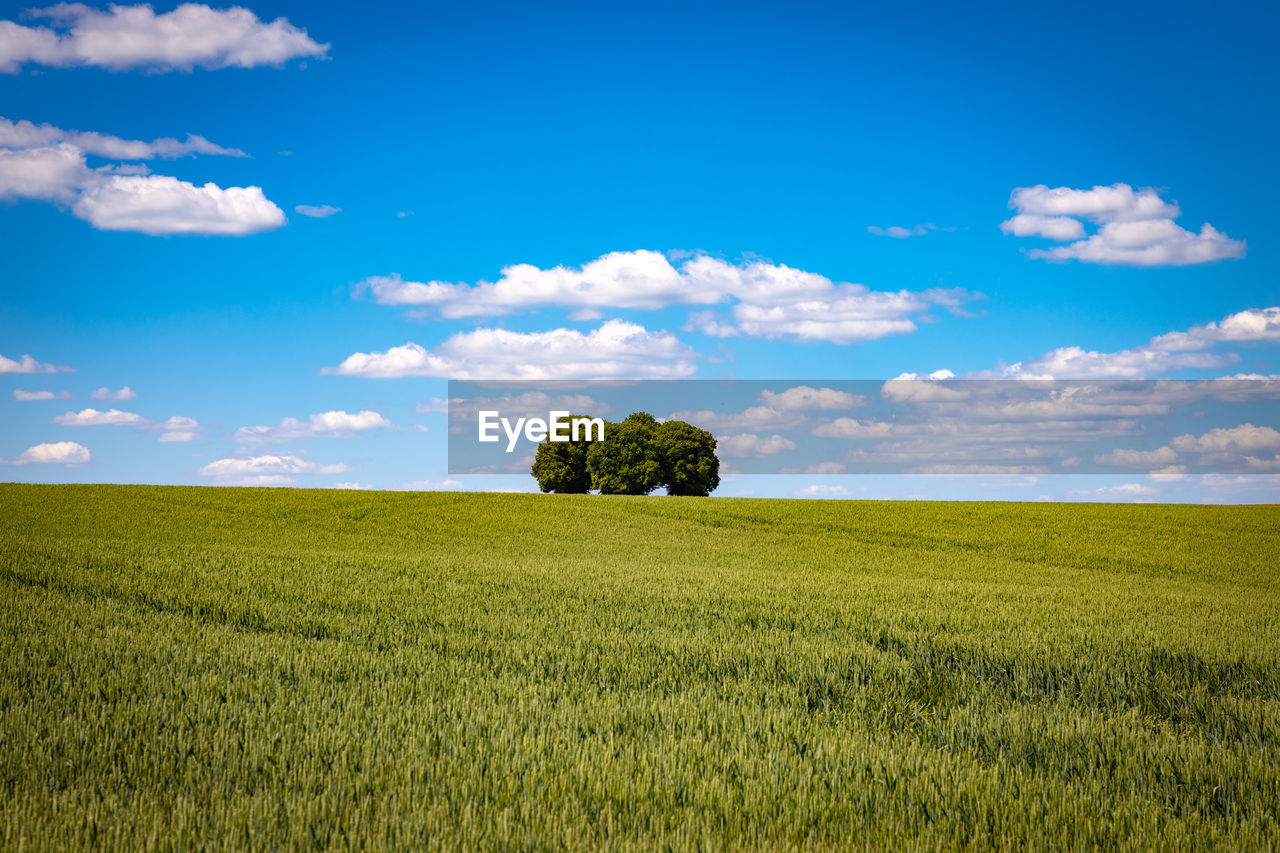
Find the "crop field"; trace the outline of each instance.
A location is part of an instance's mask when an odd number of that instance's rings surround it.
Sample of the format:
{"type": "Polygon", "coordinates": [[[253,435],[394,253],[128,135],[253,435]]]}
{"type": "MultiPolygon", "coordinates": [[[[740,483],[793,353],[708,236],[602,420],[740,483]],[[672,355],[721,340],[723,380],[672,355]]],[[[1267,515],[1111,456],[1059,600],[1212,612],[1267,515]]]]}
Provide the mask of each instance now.
{"type": "Polygon", "coordinates": [[[0,809],[3,849],[401,847],[440,849],[1274,849],[1280,846],[1280,508],[966,503],[891,503],[137,487],[0,485],[0,809]]]}

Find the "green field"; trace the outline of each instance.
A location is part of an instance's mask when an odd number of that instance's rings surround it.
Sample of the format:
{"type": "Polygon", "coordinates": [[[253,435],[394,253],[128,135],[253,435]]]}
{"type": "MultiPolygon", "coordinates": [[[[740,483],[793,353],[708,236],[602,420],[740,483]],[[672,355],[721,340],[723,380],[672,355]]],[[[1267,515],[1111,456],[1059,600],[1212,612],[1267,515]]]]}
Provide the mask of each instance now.
{"type": "Polygon", "coordinates": [[[840,849],[976,848],[1273,849],[1280,847],[1280,509],[1264,507],[840,502],[133,487],[0,485],[0,669],[0,804],[4,848],[249,847],[840,849]]]}

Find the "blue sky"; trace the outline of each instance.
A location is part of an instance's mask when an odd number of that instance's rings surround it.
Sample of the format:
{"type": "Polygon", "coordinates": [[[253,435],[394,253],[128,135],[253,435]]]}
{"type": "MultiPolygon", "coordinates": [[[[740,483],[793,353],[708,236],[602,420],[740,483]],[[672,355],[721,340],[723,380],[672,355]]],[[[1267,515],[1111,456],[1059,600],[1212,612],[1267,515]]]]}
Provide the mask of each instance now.
{"type": "MultiPolygon", "coordinates": [[[[1278,12],[1262,4],[1104,4],[976,11],[943,4],[896,8],[809,4],[386,6],[252,2],[235,16],[219,5],[156,22],[175,7],[34,14],[0,3],[0,114],[9,124],[0,162],[0,228],[5,250],[0,355],[16,364],[0,377],[0,479],[47,482],[262,483],[531,488],[529,477],[449,478],[443,417],[422,404],[445,395],[445,378],[586,375],[581,354],[598,359],[600,374],[765,379],[889,379],[905,372],[1037,376],[1151,379],[1280,374],[1280,243],[1275,236],[1278,12]],[[237,429],[346,412],[269,444],[237,440],[237,429]],[[392,377],[387,354],[411,342],[422,349],[392,377]],[[43,463],[25,451],[69,441],[87,450],[49,450],[43,463]],[[91,392],[127,386],[136,397],[95,399],[91,392]],[[297,205],[340,209],[324,218],[299,213],[297,205]],[[13,392],[52,392],[53,399],[17,400],[13,392]],[[779,297],[803,273],[802,296],[779,297]],[[512,265],[531,265],[489,291],[512,265]]],[[[1275,481],[1258,468],[1212,479],[1135,471],[1104,477],[745,477],[726,482],[720,494],[790,495],[819,485],[831,496],[1274,500],[1275,481]]]]}

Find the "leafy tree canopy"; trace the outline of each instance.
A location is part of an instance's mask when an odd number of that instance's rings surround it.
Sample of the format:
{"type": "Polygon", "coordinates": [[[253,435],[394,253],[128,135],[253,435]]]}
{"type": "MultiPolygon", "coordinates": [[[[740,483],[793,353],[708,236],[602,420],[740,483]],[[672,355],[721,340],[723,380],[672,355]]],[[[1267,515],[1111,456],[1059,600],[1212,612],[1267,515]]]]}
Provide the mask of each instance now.
{"type": "Polygon", "coordinates": [[[712,434],[682,421],[668,421],[655,426],[653,436],[653,442],[662,466],[662,482],[666,487],[669,495],[692,496],[707,496],[719,486],[719,460],[715,453],[717,441],[712,434]]]}
{"type": "MultiPolygon", "coordinates": [[[[707,496],[719,486],[719,461],[715,454],[716,440],[712,434],[682,421],[659,422],[647,412],[635,412],[621,422],[605,424],[604,441],[544,441],[539,445],[531,471],[543,492],[585,493],[594,488],[602,494],[645,495],[662,485],[670,496],[707,496]]],[[[586,416],[574,415],[569,419],[586,416]]]]}
{"type": "MultiPolygon", "coordinates": [[[[541,492],[586,494],[591,488],[591,477],[587,463],[589,443],[584,441],[552,442],[544,440],[538,447],[531,472],[537,481],[541,492]]],[[[571,425],[573,418],[586,416],[574,415],[567,419],[571,425]]]]}

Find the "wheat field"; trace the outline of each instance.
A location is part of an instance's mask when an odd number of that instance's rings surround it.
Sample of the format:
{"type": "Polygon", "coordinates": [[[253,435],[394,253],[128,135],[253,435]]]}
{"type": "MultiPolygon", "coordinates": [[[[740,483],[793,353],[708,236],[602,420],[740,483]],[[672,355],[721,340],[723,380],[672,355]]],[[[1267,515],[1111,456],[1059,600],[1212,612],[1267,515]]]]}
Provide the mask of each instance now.
{"type": "Polygon", "coordinates": [[[0,670],[0,807],[3,849],[764,849],[1272,849],[1280,847],[1280,539],[1280,508],[699,499],[151,487],[0,485],[0,670]]]}

